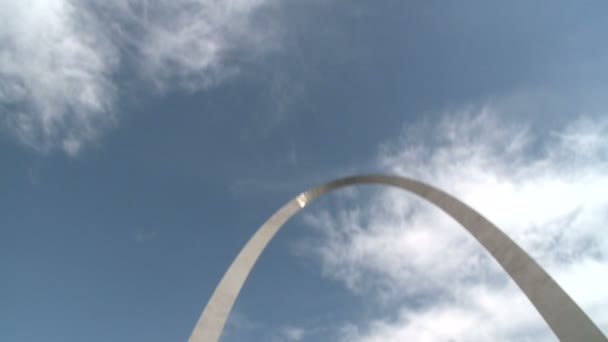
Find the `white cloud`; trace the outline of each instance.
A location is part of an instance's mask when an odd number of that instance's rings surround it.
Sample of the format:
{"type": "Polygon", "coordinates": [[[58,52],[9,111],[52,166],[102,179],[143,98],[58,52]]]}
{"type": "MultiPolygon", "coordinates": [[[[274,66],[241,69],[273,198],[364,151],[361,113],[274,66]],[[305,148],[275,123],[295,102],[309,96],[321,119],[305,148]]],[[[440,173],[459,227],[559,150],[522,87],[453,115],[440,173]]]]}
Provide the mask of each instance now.
{"type": "MultiPolygon", "coordinates": [[[[508,123],[500,119],[496,108],[468,108],[458,113],[448,113],[437,125],[421,124],[406,129],[401,140],[381,147],[378,160],[380,167],[387,172],[409,176],[434,184],[465,201],[503,229],[549,271],[604,331],[608,332],[608,273],[608,236],[605,229],[608,218],[608,121],[597,122],[586,119],[575,120],[547,140],[540,141],[525,125],[508,123]]],[[[494,261],[461,227],[432,206],[398,190],[381,189],[355,206],[348,206],[336,212],[321,211],[307,216],[307,221],[320,232],[321,238],[309,246],[321,261],[325,275],[341,282],[356,294],[371,297],[393,316],[370,317],[369,321],[341,327],[344,341],[420,341],[551,340],[555,338],[535,310],[494,261]]]]}
{"type": "Polygon", "coordinates": [[[19,1],[1,0],[0,5],[0,99],[3,120],[22,142],[38,150],[45,151],[57,145],[72,154],[77,153],[82,143],[94,139],[100,126],[109,125],[114,118],[110,110],[113,103],[115,89],[109,78],[111,72],[118,63],[118,55],[112,44],[104,37],[89,29],[86,24],[86,15],[70,2],[63,0],[39,0],[19,1]]]}
{"type": "Polygon", "coordinates": [[[43,153],[58,148],[72,155],[77,154],[84,145],[95,141],[103,130],[117,121],[115,105],[120,88],[118,71],[121,65],[135,66],[141,79],[151,82],[159,89],[166,90],[169,85],[190,91],[203,89],[236,73],[240,63],[271,48],[274,41],[266,22],[266,28],[258,22],[257,15],[271,0],[230,0],[226,1],[200,0],[155,1],[139,0],[92,3],[67,0],[0,0],[0,102],[1,118],[6,129],[23,143],[43,153]]]}

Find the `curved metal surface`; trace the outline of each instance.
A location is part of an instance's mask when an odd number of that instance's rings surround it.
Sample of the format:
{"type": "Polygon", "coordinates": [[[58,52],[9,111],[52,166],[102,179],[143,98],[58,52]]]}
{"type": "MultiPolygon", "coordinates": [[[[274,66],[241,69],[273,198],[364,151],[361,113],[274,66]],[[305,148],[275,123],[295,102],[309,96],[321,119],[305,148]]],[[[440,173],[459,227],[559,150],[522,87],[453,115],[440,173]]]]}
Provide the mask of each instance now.
{"type": "Polygon", "coordinates": [[[218,341],[230,312],[243,284],[261,253],[284,223],[308,203],[324,193],[346,186],[361,184],[377,184],[393,186],[409,191],[429,201],[444,211],[467,229],[498,262],[516,283],[540,313],[558,338],[562,341],[608,341],[601,331],[559,285],[520,247],[492,223],[461,201],[438,189],[418,181],[397,176],[383,175],[358,175],[332,181],[300,194],[288,202],[267,220],[246,244],[227,271],[215,290],[192,332],[189,342],[211,342],[218,341]]]}

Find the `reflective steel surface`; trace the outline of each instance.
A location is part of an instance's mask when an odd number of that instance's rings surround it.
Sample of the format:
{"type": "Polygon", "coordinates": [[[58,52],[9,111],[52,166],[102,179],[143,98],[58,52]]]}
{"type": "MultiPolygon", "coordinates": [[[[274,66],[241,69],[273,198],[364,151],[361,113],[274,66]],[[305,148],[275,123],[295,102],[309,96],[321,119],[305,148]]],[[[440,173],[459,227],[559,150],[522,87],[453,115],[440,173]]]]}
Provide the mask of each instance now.
{"type": "Polygon", "coordinates": [[[460,223],[499,263],[521,289],[536,308],[558,338],[562,341],[608,341],[599,329],[581,309],[535,261],[513,241],[493,224],[467,205],[443,191],[418,181],[398,176],[382,175],[359,175],[334,180],[300,194],[288,202],[268,219],[246,244],[227,271],[212,295],[192,332],[189,342],[214,342],[219,340],[226,321],[243,284],[261,253],[285,222],[315,198],[325,193],[341,187],[360,184],[379,184],[393,186],[412,192],[434,204],[460,223]]]}

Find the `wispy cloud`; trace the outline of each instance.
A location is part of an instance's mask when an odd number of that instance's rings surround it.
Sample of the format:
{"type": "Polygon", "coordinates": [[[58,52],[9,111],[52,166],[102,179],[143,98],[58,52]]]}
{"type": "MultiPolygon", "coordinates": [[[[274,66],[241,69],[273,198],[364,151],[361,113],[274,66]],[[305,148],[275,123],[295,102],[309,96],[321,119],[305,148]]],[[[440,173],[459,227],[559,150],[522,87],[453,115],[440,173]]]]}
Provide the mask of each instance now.
{"type": "Polygon", "coordinates": [[[134,241],[139,244],[143,244],[149,241],[154,239],[158,236],[158,232],[153,232],[142,230],[138,230],[135,234],[134,241]]]}
{"type": "MultiPolygon", "coordinates": [[[[437,124],[423,124],[405,129],[401,140],[384,145],[378,155],[378,165],[387,172],[405,175],[437,185],[465,201],[503,229],[545,267],[603,329],[608,332],[608,296],[604,290],[608,285],[608,235],[604,232],[608,217],[608,141],[607,122],[578,119],[550,135],[549,140],[540,140],[525,125],[509,123],[500,119],[500,109],[491,107],[465,109],[457,113],[449,113],[437,124]]],[[[354,293],[375,299],[373,305],[379,305],[390,315],[370,317],[368,321],[341,326],[343,339],[349,341],[535,340],[551,340],[555,338],[535,310],[489,255],[460,227],[436,208],[400,191],[383,188],[356,205],[352,202],[337,212],[320,211],[306,216],[307,222],[320,231],[320,238],[308,247],[321,262],[325,275],[341,282],[354,293]]]]}
{"type": "Polygon", "coordinates": [[[261,9],[266,8],[271,0],[233,0],[223,1],[199,0],[157,1],[140,0],[103,2],[98,4],[65,0],[30,0],[22,1],[0,0],[0,102],[1,118],[6,130],[24,144],[41,152],[47,152],[59,148],[72,155],[77,154],[85,144],[96,141],[103,130],[115,124],[118,118],[116,104],[120,90],[117,73],[121,66],[137,67],[136,76],[162,90],[166,90],[169,85],[190,91],[203,89],[235,74],[241,63],[271,48],[275,43],[267,22],[260,23],[259,16],[261,9]]]}
{"type": "Polygon", "coordinates": [[[277,342],[292,342],[303,341],[307,334],[307,330],[301,327],[292,325],[280,327],[273,326],[269,326],[252,318],[248,317],[237,310],[233,310],[229,317],[224,331],[221,338],[222,341],[236,341],[253,340],[277,342]]]}
{"type": "Polygon", "coordinates": [[[159,88],[180,86],[189,90],[199,90],[238,72],[239,62],[249,60],[273,47],[276,42],[276,30],[271,29],[272,25],[271,21],[262,22],[261,10],[270,8],[272,0],[230,0],[226,1],[190,0],[168,1],[131,0],[126,2],[120,1],[111,1],[99,7],[97,11],[105,13],[107,17],[120,18],[112,33],[119,41],[128,42],[134,49],[133,53],[141,75],[151,81],[159,88]]]}
{"type": "Polygon", "coordinates": [[[295,342],[296,341],[302,341],[305,336],[305,330],[301,328],[295,327],[288,327],[283,329],[283,340],[295,342]]]}

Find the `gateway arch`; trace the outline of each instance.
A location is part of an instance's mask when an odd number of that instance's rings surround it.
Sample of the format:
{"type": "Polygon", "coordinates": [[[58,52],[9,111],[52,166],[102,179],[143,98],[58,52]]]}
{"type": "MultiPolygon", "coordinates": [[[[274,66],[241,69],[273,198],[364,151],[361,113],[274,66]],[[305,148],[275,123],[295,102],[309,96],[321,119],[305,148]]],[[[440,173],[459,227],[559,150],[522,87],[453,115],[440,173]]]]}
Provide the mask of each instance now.
{"type": "Polygon", "coordinates": [[[600,330],[560,286],[553,280],[549,274],[512,240],[492,223],[474,210],[456,198],[434,187],[412,179],[388,175],[358,175],[334,180],[302,193],[288,202],[270,217],[258,230],[245,245],[224,275],[203,311],[191,335],[189,342],[214,342],[218,341],[233,305],[245,281],[261,253],[285,222],[312,200],[325,193],[343,187],[362,184],[376,184],[393,186],[413,193],[425,199],[444,211],[462,225],[498,262],[520,288],[536,308],[560,341],[584,342],[608,341],[600,330]]]}

